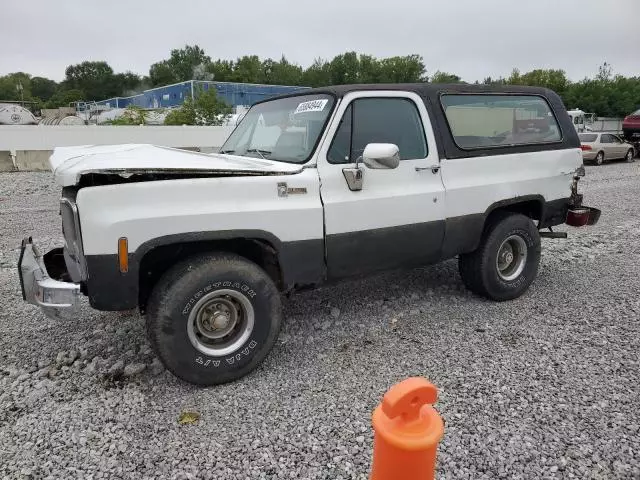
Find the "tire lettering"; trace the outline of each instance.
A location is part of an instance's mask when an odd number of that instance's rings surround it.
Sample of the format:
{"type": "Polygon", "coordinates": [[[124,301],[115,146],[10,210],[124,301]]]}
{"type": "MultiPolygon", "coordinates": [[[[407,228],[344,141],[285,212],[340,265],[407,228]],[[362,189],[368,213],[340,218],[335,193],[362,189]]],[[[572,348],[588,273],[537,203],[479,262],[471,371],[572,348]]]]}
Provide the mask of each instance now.
{"type": "Polygon", "coordinates": [[[250,351],[249,348],[246,348],[242,350],[242,354],[246,356],[248,356],[250,351]]]}
{"type": "Polygon", "coordinates": [[[257,346],[257,342],[256,342],[253,340],[252,340],[249,345],[249,348],[253,349],[257,346]]]}
{"type": "Polygon", "coordinates": [[[224,283],[223,281],[223,286],[226,287],[227,287],[231,286],[231,282],[229,281],[225,281],[224,283]]]}
{"type": "Polygon", "coordinates": [[[241,356],[240,354],[236,354],[235,356],[236,360],[240,361],[242,357],[241,356]]]}
{"type": "Polygon", "coordinates": [[[202,364],[204,363],[202,357],[198,356],[200,357],[197,357],[195,361],[196,361],[196,363],[202,364]]]}
{"type": "Polygon", "coordinates": [[[232,365],[234,363],[235,359],[233,356],[232,357],[226,358],[227,363],[230,365],[232,365]]]}

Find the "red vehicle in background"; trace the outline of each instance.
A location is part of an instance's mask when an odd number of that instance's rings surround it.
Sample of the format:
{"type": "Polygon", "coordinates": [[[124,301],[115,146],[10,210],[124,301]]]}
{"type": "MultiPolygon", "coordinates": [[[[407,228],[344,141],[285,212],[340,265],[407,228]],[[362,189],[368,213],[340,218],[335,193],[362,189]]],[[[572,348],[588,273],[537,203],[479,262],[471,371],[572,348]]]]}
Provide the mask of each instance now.
{"type": "Polygon", "coordinates": [[[626,141],[633,144],[636,151],[636,154],[640,154],[640,109],[639,109],[624,118],[622,125],[623,135],[626,141]]]}
{"type": "Polygon", "coordinates": [[[622,127],[624,135],[629,140],[633,137],[640,138],[640,109],[625,117],[623,121],[622,127]]]}

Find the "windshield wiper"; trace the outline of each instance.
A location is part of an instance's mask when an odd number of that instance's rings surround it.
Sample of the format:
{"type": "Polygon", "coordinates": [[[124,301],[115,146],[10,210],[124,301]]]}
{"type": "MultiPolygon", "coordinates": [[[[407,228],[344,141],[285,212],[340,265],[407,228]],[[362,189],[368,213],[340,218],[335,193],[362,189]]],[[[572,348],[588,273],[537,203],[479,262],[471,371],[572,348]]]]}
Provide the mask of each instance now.
{"type": "Polygon", "coordinates": [[[252,148],[254,149],[250,149],[246,150],[246,153],[258,153],[262,159],[266,160],[268,159],[264,156],[267,155],[269,155],[273,152],[266,150],[258,149],[252,148]]]}
{"type": "Polygon", "coordinates": [[[233,153],[236,151],[232,149],[228,149],[226,150],[221,150],[217,153],[224,154],[233,153]]]}

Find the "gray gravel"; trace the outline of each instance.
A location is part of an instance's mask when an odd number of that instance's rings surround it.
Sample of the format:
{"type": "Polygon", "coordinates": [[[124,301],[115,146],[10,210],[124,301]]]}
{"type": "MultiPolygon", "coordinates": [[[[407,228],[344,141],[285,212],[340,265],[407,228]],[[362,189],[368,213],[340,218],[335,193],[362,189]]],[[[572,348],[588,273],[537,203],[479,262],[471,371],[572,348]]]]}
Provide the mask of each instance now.
{"type": "Polygon", "coordinates": [[[604,209],[600,225],[577,233],[571,229],[568,241],[545,240],[540,276],[528,294],[519,300],[499,304],[478,299],[464,290],[453,261],[404,273],[396,272],[299,295],[286,303],[286,320],[274,351],[257,371],[233,384],[203,390],[185,384],[166,373],[149,348],[142,319],[134,312],[103,313],[84,308],[73,322],[54,322],[21,301],[16,270],[17,246],[23,234],[30,233],[44,246],[59,244],[58,190],[44,173],[0,174],[0,293],[4,299],[0,315],[0,478],[250,479],[254,478],[367,479],[372,447],[371,412],[388,386],[410,375],[424,375],[440,388],[439,410],[446,422],[446,433],[438,454],[438,479],[549,478],[584,479],[640,478],[640,296],[640,163],[589,167],[583,187],[588,204],[604,209]],[[194,423],[178,423],[182,412],[198,412],[194,423]]]}

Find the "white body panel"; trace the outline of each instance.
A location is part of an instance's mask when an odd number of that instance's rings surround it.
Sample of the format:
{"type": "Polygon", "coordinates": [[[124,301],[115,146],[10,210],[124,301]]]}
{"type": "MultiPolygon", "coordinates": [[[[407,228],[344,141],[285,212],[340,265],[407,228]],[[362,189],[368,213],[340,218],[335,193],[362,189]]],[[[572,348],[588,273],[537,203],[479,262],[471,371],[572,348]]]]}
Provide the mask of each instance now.
{"type": "Polygon", "coordinates": [[[422,100],[415,93],[394,91],[365,92],[350,93],[342,100],[328,130],[328,134],[319,152],[318,159],[318,168],[322,183],[321,191],[325,210],[326,234],[330,235],[350,232],[421,223],[444,219],[445,212],[444,199],[444,189],[439,172],[434,175],[429,167],[439,165],[436,143],[430,121],[422,100]],[[396,169],[368,169],[361,163],[364,173],[363,187],[361,191],[353,191],[349,190],[342,171],[345,167],[354,167],[355,163],[347,164],[332,164],[327,161],[327,154],[332,139],[347,106],[354,99],[367,97],[406,98],[414,102],[423,121],[428,148],[428,158],[402,160],[396,169]]]}
{"type": "Polygon", "coordinates": [[[169,235],[193,232],[236,230],[262,230],[273,234],[283,242],[297,240],[319,239],[323,237],[322,205],[320,201],[318,173],[316,169],[306,169],[299,174],[282,176],[257,176],[184,179],[111,185],[80,189],[77,196],[85,255],[115,254],[119,237],[127,236],[130,253],[147,240],[169,235]],[[279,197],[277,184],[284,181],[292,188],[307,188],[307,193],[279,197]]]}
{"type": "Polygon", "coordinates": [[[201,153],[178,149],[148,145],[124,144],[126,145],[61,147],[55,149],[49,160],[56,182],[62,186],[67,186],[77,184],[82,174],[94,172],[123,173],[159,172],[166,171],[199,171],[211,173],[220,172],[233,172],[244,173],[257,172],[273,174],[301,172],[302,166],[273,161],[226,155],[201,153]]]}
{"type": "Polygon", "coordinates": [[[497,201],[530,195],[542,195],[546,201],[550,201],[569,197],[573,171],[582,164],[582,154],[580,148],[567,150],[555,150],[492,156],[455,159],[442,161],[442,178],[446,188],[445,213],[447,218],[479,213],[484,213],[489,206],[497,201]]]}

